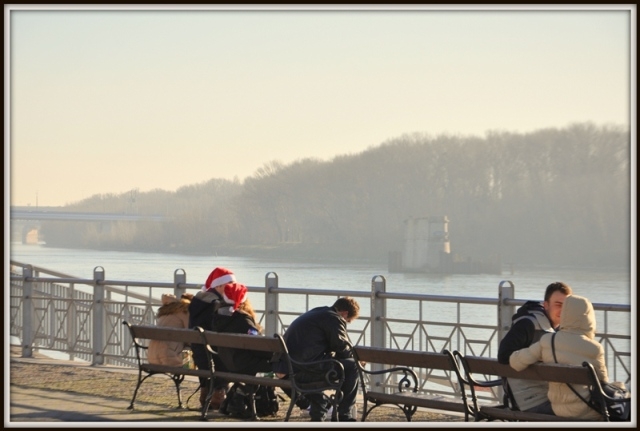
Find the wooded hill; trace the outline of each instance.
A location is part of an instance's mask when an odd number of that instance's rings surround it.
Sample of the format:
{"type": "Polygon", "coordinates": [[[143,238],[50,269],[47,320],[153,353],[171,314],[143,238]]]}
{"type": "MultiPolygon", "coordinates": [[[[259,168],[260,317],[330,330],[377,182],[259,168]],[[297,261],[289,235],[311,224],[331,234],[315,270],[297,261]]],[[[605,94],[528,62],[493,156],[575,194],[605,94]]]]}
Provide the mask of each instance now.
{"type": "Polygon", "coordinates": [[[122,222],[108,226],[96,223],[49,222],[41,228],[48,246],[128,250],[329,260],[361,260],[386,262],[389,251],[402,251],[404,238],[404,222],[407,218],[446,215],[450,221],[449,232],[452,253],[477,258],[499,255],[504,263],[594,266],[626,266],[630,258],[630,132],[620,127],[582,123],[559,129],[545,129],[529,133],[489,132],[484,137],[416,134],[401,136],[357,154],[339,155],[331,160],[303,159],[287,165],[273,160],[241,182],[214,178],[204,183],[185,186],[174,192],[159,190],[93,196],[66,207],[70,210],[164,215],[172,219],[166,222],[122,222]]]}

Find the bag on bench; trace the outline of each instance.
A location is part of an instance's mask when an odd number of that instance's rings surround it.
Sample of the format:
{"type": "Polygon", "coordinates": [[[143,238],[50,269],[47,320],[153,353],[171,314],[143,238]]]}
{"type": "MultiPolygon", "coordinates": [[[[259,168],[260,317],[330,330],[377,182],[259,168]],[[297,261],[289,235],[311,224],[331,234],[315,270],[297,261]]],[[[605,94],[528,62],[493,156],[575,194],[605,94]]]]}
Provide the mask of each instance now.
{"type": "MultiPolygon", "coordinates": [[[[605,402],[610,421],[630,421],[630,402],[614,401],[605,398],[605,402]]],[[[626,389],[623,383],[607,383],[601,382],[601,386],[606,396],[615,399],[620,399],[629,398],[630,394],[626,389]]],[[[601,412],[594,400],[600,395],[595,385],[590,385],[590,399],[586,401],[571,385],[567,383],[569,387],[574,393],[579,398],[591,408],[598,412],[601,412]]],[[[551,343],[552,351],[555,362],[557,362],[555,351],[555,334],[554,332],[551,343]]]]}
{"type": "MultiPolygon", "coordinates": [[[[630,421],[630,402],[614,401],[607,399],[605,399],[607,411],[608,411],[610,421],[630,421]]],[[[616,382],[612,383],[601,383],[603,391],[607,396],[616,399],[620,399],[627,398],[631,395],[629,393],[621,382],[616,382]]],[[[593,385],[591,388],[592,395],[591,396],[590,405],[594,403],[592,400],[596,397],[592,394],[597,390],[593,385]]]]}

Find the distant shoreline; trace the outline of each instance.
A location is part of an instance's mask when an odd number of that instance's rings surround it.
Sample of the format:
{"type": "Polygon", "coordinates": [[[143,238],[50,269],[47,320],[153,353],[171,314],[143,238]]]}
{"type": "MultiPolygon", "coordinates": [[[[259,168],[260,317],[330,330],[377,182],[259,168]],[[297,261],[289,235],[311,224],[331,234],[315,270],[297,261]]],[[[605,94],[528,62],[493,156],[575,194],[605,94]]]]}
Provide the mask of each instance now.
{"type": "MultiPolygon", "coordinates": [[[[225,246],[210,250],[198,250],[183,248],[147,249],[142,247],[132,248],[94,247],[66,247],[58,245],[53,246],[40,242],[37,246],[66,249],[82,249],[100,251],[173,254],[187,256],[225,256],[257,259],[276,262],[284,262],[338,264],[388,265],[387,257],[369,258],[355,257],[346,253],[340,253],[339,249],[328,245],[309,247],[303,247],[296,245],[270,246],[225,246]]],[[[562,268],[569,270],[577,270],[589,272],[591,270],[632,271],[632,265],[626,266],[583,264],[585,265],[575,265],[539,262],[507,262],[502,265],[503,275],[516,274],[520,271],[552,269],[562,268]]]]}

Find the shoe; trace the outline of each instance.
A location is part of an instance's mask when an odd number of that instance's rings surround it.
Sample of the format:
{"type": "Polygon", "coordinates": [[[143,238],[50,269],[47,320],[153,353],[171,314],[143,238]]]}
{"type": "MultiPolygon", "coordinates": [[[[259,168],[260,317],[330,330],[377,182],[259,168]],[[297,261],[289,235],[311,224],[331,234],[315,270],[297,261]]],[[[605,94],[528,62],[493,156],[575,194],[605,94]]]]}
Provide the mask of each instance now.
{"type": "Polygon", "coordinates": [[[300,395],[295,402],[296,406],[302,410],[306,410],[308,409],[310,405],[310,401],[303,395],[300,395]]]}
{"type": "Polygon", "coordinates": [[[203,408],[205,403],[207,394],[208,394],[208,389],[204,386],[200,388],[200,402],[201,408],[203,408]]]}
{"type": "Polygon", "coordinates": [[[218,411],[226,397],[226,391],[225,387],[220,389],[215,389],[212,396],[210,403],[210,408],[214,410],[214,411],[218,411]]]}

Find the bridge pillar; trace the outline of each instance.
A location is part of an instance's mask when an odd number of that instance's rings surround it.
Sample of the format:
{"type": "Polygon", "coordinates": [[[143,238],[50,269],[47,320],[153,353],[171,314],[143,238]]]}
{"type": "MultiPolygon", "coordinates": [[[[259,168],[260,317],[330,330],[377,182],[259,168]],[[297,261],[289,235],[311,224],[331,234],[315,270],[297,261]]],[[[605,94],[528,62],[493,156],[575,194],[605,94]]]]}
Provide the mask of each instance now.
{"type": "Polygon", "coordinates": [[[32,223],[27,223],[23,225],[21,232],[21,244],[37,244],[39,241],[39,229],[38,231],[39,226],[32,223]]]}

